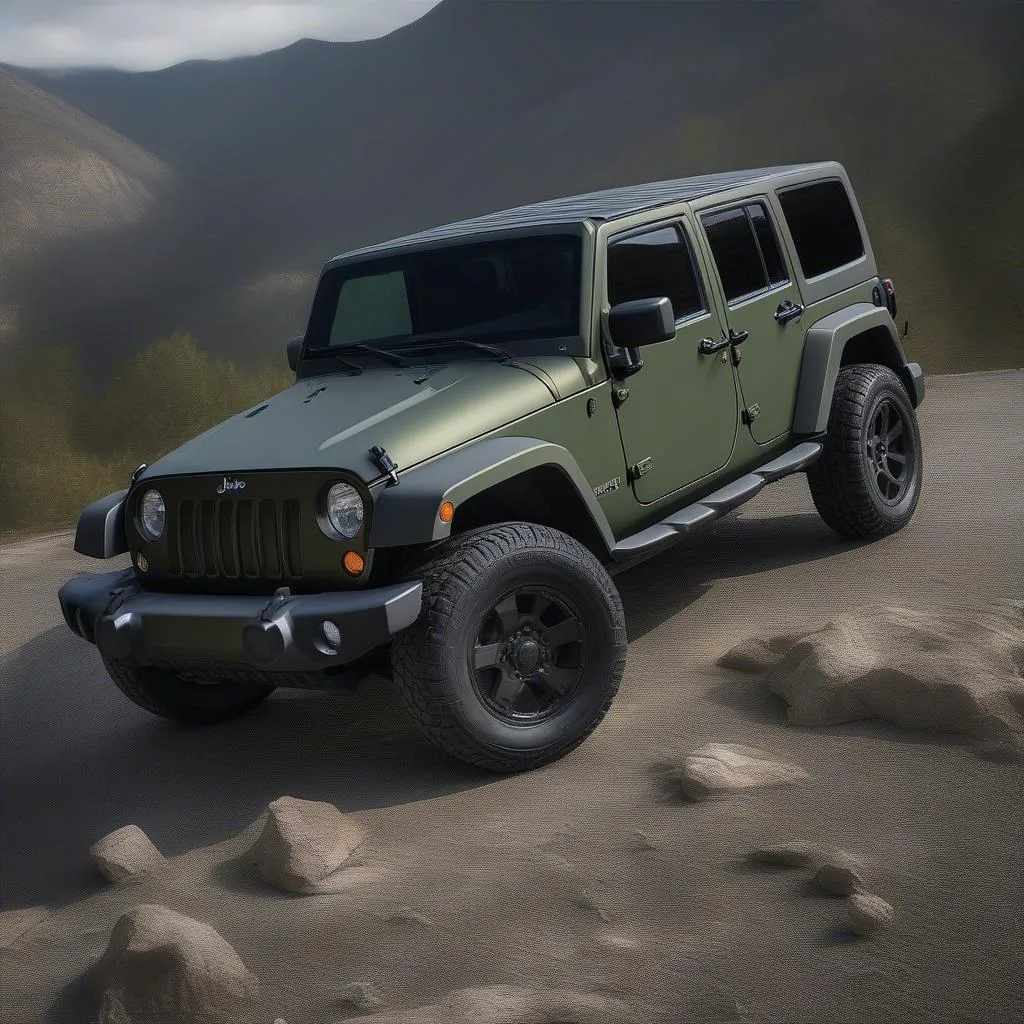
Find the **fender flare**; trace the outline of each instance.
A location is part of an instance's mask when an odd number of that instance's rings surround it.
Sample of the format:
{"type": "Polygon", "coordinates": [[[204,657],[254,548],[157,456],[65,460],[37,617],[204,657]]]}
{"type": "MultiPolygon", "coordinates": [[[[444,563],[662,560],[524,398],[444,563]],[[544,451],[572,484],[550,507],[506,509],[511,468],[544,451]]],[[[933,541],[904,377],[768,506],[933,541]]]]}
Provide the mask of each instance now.
{"type": "Polygon", "coordinates": [[[96,558],[105,559],[117,556],[129,551],[125,527],[125,500],[129,489],[123,489],[112,493],[89,504],[82,512],[77,523],[74,548],[77,553],[96,558]]]}
{"type": "Polygon", "coordinates": [[[611,529],[589,483],[570,452],[560,445],[531,437],[499,437],[473,443],[401,473],[399,484],[383,487],[376,493],[369,539],[370,548],[384,548],[424,544],[442,540],[450,535],[451,524],[440,521],[438,510],[443,501],[451,501],[455,506],[499,483],[541,466],[553,466],[563,473],[579,494],[608,551],[613,549],[615,542],[611,529]]]}
{"type": "Polygon", "coordinates": [[[869,331],[875,332],[887,358],[879,361],[893,367],[903,382],[915,408],[922,402],[924,390],[923,373],[917,363],[908,363],[888,310],[866,302],[854,304],[818,320],[808,329],[804,346],[792,431],[799,435],[821,434],[826,430],[836,381],[846,345],[852,339],[869,331]]]}

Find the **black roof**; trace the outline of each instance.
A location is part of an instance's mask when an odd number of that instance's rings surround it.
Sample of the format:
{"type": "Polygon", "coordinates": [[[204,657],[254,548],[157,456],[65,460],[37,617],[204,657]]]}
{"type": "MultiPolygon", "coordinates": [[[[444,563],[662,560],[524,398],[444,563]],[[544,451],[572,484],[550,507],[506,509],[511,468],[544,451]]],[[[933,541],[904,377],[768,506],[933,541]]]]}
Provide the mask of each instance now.
{"type": "Polygon", "coordinates": [[[439,226],[406,236],[343,253],[337,259],[377,253],[409,245],[447,240],[465,234],[533,226],[612,220],[671,203],[697,199],[759,180],[809,168],[821,164],[796,164],[743,170],[614,188],[575,196],[544,201],[439,226]]]}

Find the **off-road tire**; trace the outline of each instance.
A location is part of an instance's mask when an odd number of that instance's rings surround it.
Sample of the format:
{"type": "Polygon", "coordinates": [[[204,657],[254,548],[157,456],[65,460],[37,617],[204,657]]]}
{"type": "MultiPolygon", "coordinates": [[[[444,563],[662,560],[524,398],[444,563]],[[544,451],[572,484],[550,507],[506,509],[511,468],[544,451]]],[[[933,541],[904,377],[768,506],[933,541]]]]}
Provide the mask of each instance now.
{"type": "Polygon", "coordinates": [[[810,492],[820,516],[834,531],[847,538],[862,540],[878,539],[902,529],[914,514],[921,488],[922,465],[920,435],[913,406],[900,380],[890,368],[875,364],[852,364],[841,369],[837,378],[821,457],[806,471],[810,492]],[[876,413],[885,403],[900,420],[907,477],[902,491],[896,490],[891,501],[885,499],[876,483],[878,476],[873,467],[870,443],[876,413]]]}
{"type": "Polygon", "coordinates": [[[574,539],[554,529],[525,522],[509,522],[459,535],[433,550],[410,576],[423,581],[423,607],[418,622],[398,635],[392,645],[393,678],[403,704],[419,730],[432,743],[457,759],[506,774],[531,769],[558,759],[582,743],[603,719],[618,689],[625,665],[627,642],[624,615],[618,591],[604,567],[594,555],[574,539]],[[511,590],[526,586],[555,590],[578,608],[591,651],[569,704],[538,724],[510,724],[490,711],[470,668],[470,654],[490,605],[511,590]]]}
{"type": "Polygon", "coordinates": [[[105,667],[112,680],[135,704],[155,715],[180,722],[210,724],[229,720],[247,713],[265,700],[274,690],[273,686],[235,680],[224,680],[214,683],[201,683],[183,679],[169,670],[151,666],[129,666],[117,661],[103,657],[105,667]]]}

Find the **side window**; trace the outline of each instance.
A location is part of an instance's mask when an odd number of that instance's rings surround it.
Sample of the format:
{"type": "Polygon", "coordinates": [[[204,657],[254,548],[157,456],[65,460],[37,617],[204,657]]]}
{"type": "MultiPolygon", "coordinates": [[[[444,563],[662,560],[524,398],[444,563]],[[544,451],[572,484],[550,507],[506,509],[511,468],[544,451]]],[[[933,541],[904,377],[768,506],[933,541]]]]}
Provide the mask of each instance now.
{"type": "Polygon", "coordinates": [[[666,296],[670,299],[676,321],[706,311],[707,307],[690,246],[678,226],[669,226],[648,231],[611,242],[608,249],[608,294],[611,305],[636,299],[666,296]]]}
{"type": "Polygon", "coordinates": [[[746,206],[746,210],[751,220],[764,263],[769,283],[774,286],[788,281],[788,276],[771,221],[763,204],[757,203],[746,206]]]}
{"type": "Polygon", "coordinates": [[[735,208],[705,215],[702,220],[712,251],[727,300],[731,303],[750,296],[773,286],[785,283],[789,279],[772,224],[763,203],[752,203],[740,208],[735,208]]]}
{"type": "Polygon", "coordinates": [[[348,278],[342,285],[330,337],[330,345],[354,344],[387,337],[411,334],[411,320],[404,272],[400,270],[388,273],[348,278]]]}
{"type": "Polygon", "coordinates": [[[864,255],[865,249],[855,214],[842,181],[834,179],[786,189],[778,195],[804,275],[810,279],[855,261],[864,255]]]}

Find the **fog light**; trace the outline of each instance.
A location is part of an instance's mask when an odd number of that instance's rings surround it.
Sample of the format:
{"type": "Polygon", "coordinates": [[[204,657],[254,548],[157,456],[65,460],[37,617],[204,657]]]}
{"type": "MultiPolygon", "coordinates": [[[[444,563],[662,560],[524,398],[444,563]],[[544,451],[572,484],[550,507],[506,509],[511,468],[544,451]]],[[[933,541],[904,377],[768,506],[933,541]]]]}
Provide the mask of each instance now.
{"type": "Polygon", "coordinates": [[[453,503],[449,501],[445,501],[441,505],[438,513],[440,521],[446,523],[450,523],[453,518],[455,509],[453,503]]]}
{"type": "Polygon", "coordinates": [[[342,638],[341,632],[338,626],[330,620],[324,620],[321,626],[325,640],[330,647],[336,649],[340,647],[342,638]]]}
{"type": "Polygon", "coordinates": [[[347,551],[343,558],[343,566],[346,571],[352,575],[357,576],[361,574],[365,566],[365,560],[361,555],[354,551],[347,551]]]}
{"type": "Polygon", "coordinates": [[[147,572],[149,567],[148,561],[143,553],[141,551],[137,552],[135,561],[138,569],[142,572],[147,572]]]}

